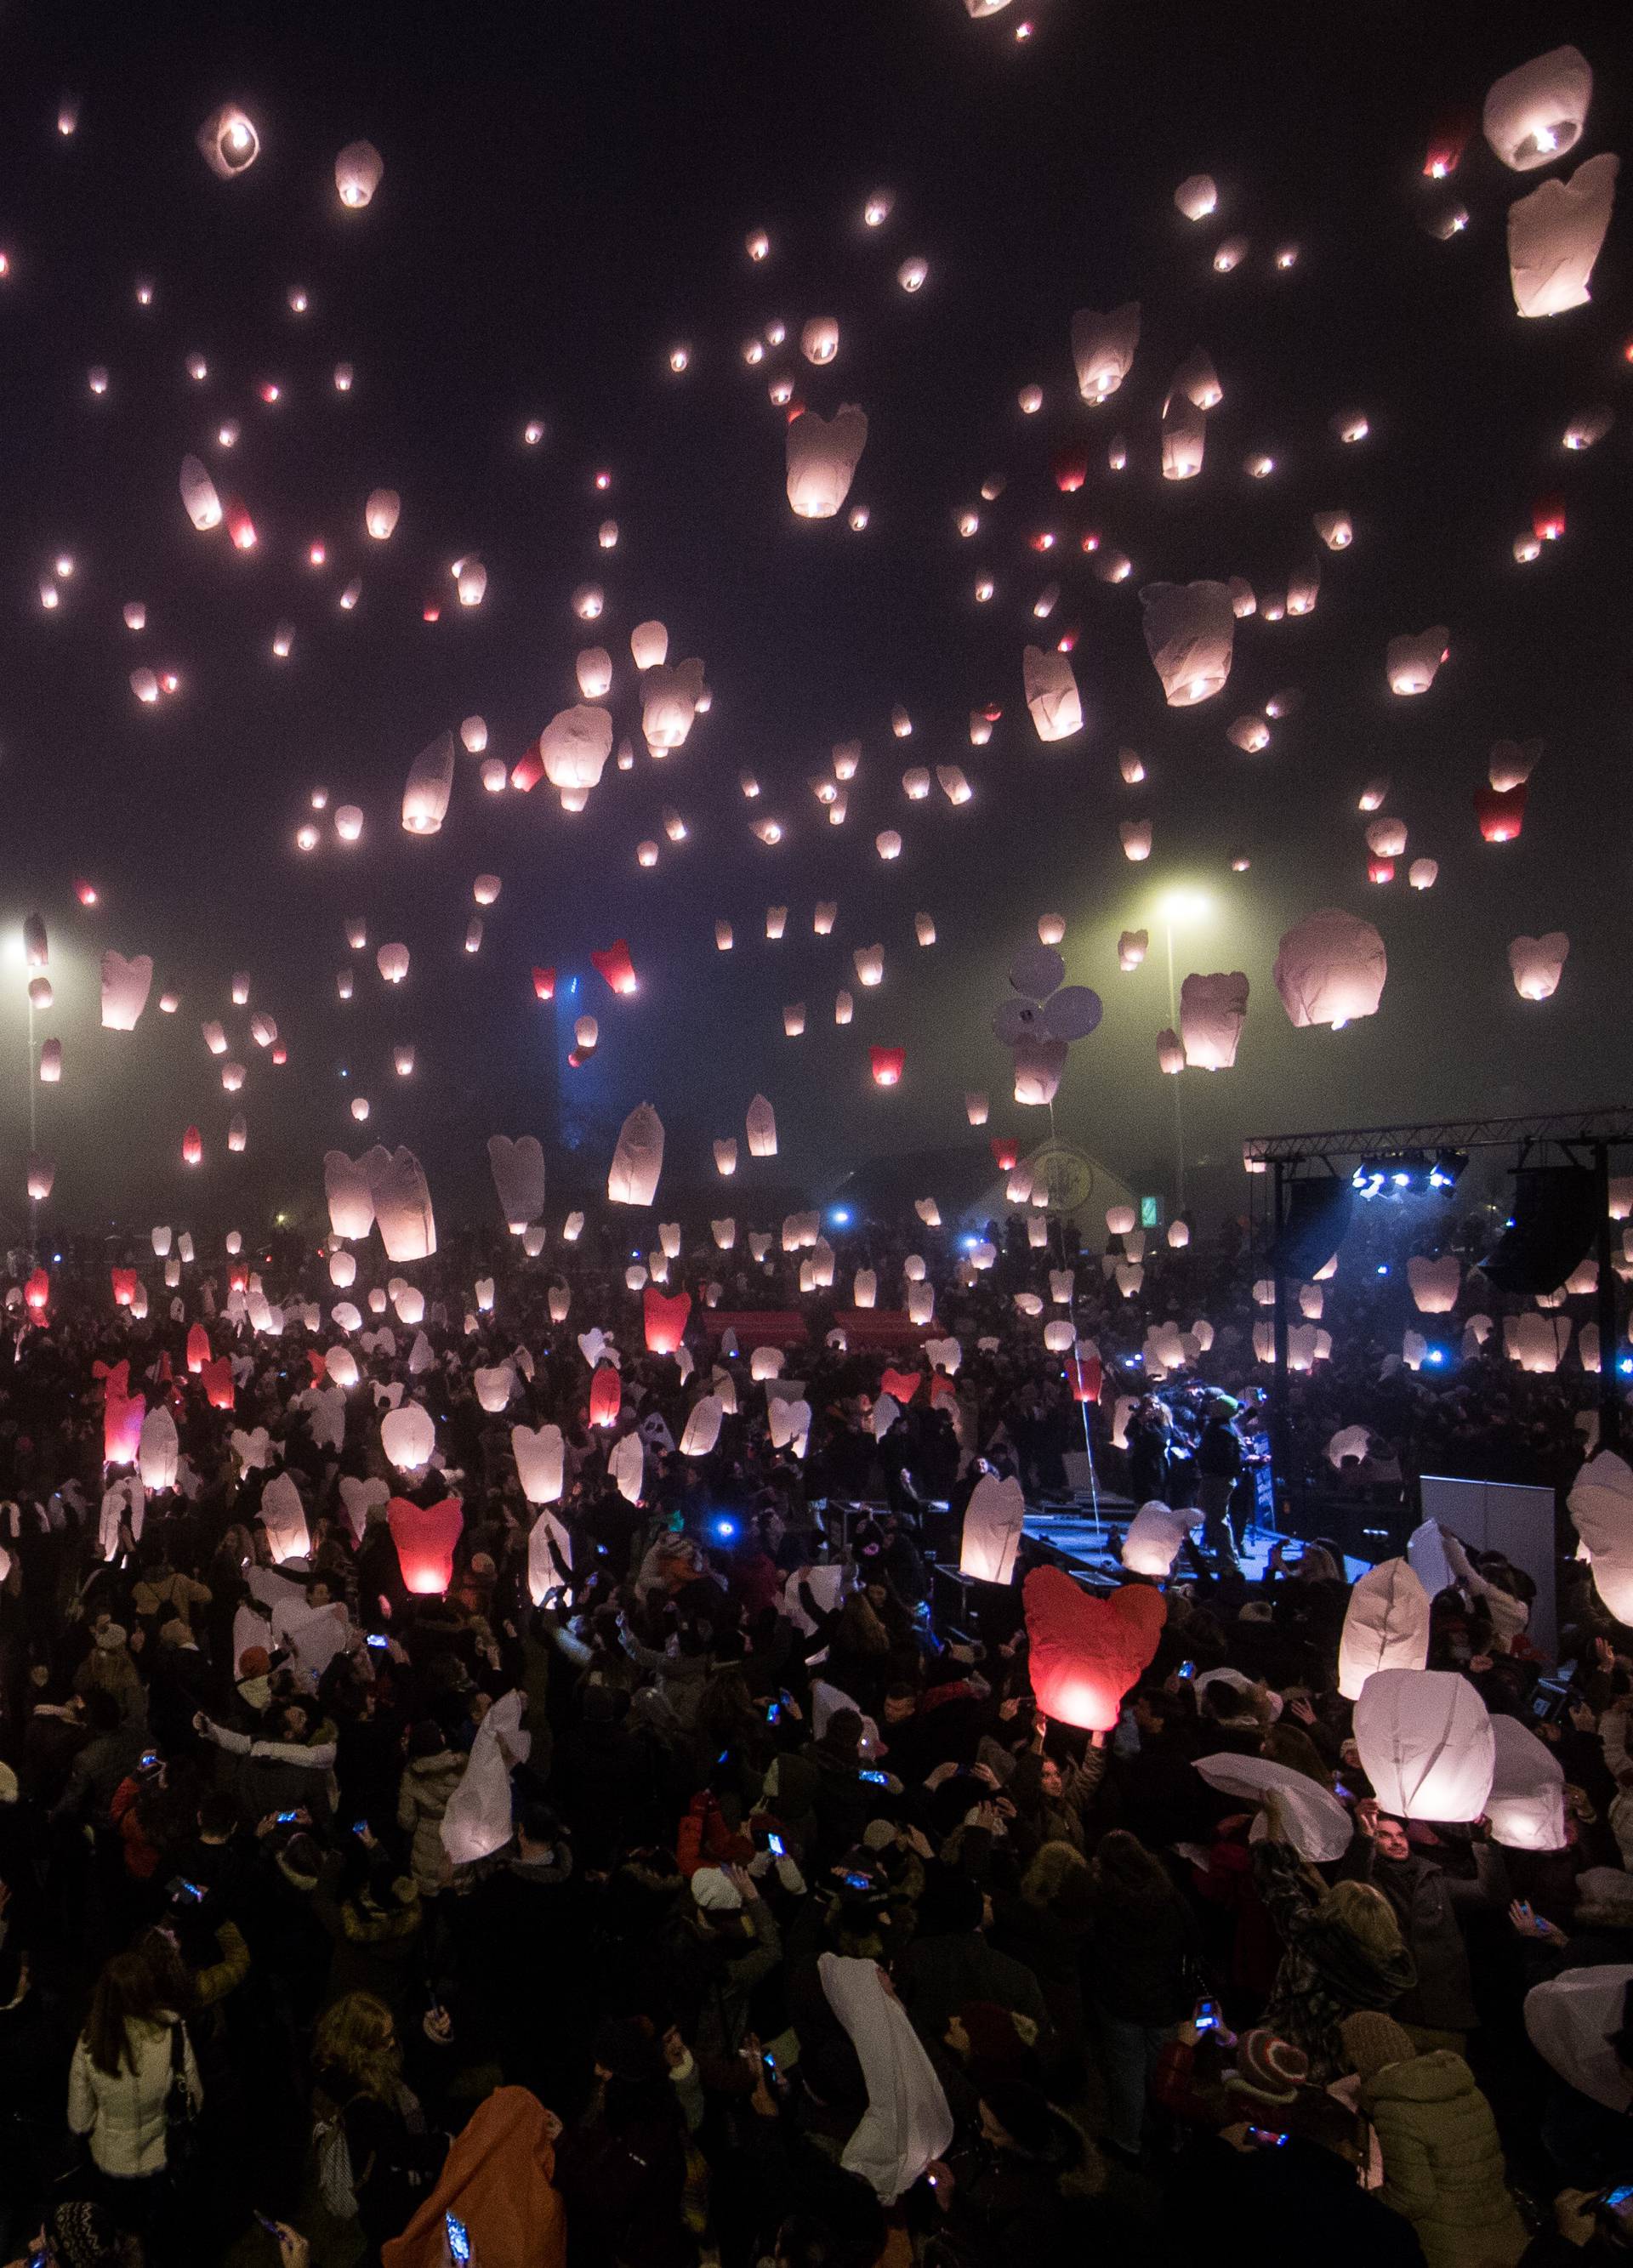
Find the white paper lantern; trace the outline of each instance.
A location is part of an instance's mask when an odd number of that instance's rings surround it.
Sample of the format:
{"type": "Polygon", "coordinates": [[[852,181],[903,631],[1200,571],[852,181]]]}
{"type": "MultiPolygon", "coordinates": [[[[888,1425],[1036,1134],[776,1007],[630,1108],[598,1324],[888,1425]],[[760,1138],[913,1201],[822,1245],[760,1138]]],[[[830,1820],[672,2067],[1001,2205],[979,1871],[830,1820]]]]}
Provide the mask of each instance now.
{"type": "Polygon", "coordinates": [[[1039,740],[1049,744],[1073,736],[1083,729],[1083,717],[1080,695],[1068,656],[1053,649],[1046,651],[1029,644],[1023,653],[1023,694],[1039,740]]]}
{"type": "MultiPolygon", "coordinates": [[[[1424,1586],[1406,1559],[1391,1557],[1371,1568],[1352,1588],[1340,1640],[1338,1668],[1339,1690],[1343,1697],[1356,1701],[1371,1675],[1384,1669],[1421,1671],[1427,1666],[1431,1603],[1424,1586]]],[[[1361,1454],[1366,1452],[1365,1429],[1355,1429],[1362,1432],[1361,1454]]]]}
{"type": "Polygon", "coordinates": [[[1372,924],[1336,909],[1326,909],[1307,917],[1282,936],[1273,977],[1290,1020],[1297,1028],[1325,1024],[1335,1029],[1377,1011],[1388,968],[1382,938],[1372,924]]]}
{"type": "Polygon", "coordinates": [[[1089,309],[1076,312],[1071,320],[1071,345],[1080,394],[1084,401],[1098,405],[1119,388],[1132,367],[1140,334],[1141,312],[1138,303],[1130,303],[1105,314],[1089,309]]]}
{"type": "Polygon", "coordinates": [[[960,1571],[966,1577],[993,1584],[1008,1584],[1013,1581],[1017,1550],[1025,1517],[1025,1504],[1019,1481],[986,1473],[977,1482],[965,1510],[961,1542],[960,1571]]]}
{"type": "Polygon", "coordinates": [[[846,502],[868,438],[868,418],[863,409],[846,403],[828,421],[809,409],[791,419],[786,432],[787,491],[793,512],[803,519],[835,517],[846,502]]]}
{"type": "Polygon", "coordinates": [[[365,139],[348,144],[336,158],[334,170],[337,194],[343,205],[351,210],[361,210],[369,204],[383,175],[383,161],[376,147],[365,139]]]}
{"type": "Polygon", "coordinates": [[[1565,44],[1501,77],[1487,92],[1482,126],[1488,144],[1504,165],[1518,173],[1549,165],[1576,146],[1583,130],[1592,95],[1592,74],[1587,61],[1575,47],[1565,44]]]}
{"type": "Polygon", "coordinates": [[[1516,990],[1523,999],[1537,1002],[1550,998],[1557,989],[1570,945],[1565,932],[1555,932],[1538,938],[1521,936],[1511,940],[1508,948],[1508,959],[1516,990]]]}
{"type": "Polygon", "coordinates": [[[778,1152],[778,1140],[775,1117],[772,1104],[763,1094],[757,1093],[750,1103],[746,1114],[746,1131],[749,1154],[756,1158],[775,1157],[778,1152]]]}
{"type": "Polygon", "coordinates": [[[400,1263],[427,1258],[435,1255],[437,1241],[432,1202],[424,1169],[412,1152],[402,1146],[391,1152],[381,1148],[369,1152],[366,1160],[374,1214],[388,1260],[400,1263]]]}
{"type": "Polygon", "coordinates": [[[1494,1776],[1486,1808],[1492,1840],[1502,1847],[1528,1851],[1559,1851],[1567,1847],[1564,1815],[1564,1775],[1555,1754],[1527,1727],[1513,1717],[1500,1715],[1491,1720],[1495,1748],[1494,1776]]]}
{"type": "Polygon", "coordinates": [[[543,1214],[545,1199],[545,1168],[542,1148],[536,1137],[527,1135],[514,1140],[501,1135],[490,1136],[487,1146],[491,1174],[500,1206],[512,1234],[520,1234],[543,1214]]]}
{"type": "Polygon", "coordinates": [[[664,1130],[655,1108],[649,1103],[641,1103],[628,1115],[622,1126],[608,1179],[608,1201],[617,1204],[644,1206],[653,1204],[663,1161],[664,1130]]]}
{"type": "Polygon", "coordinates": [[[1180,1029],[1186,1066],[1216,1070],[1232,1067],[1246,1012],[1249,986],[1246,976],[1239,971],[1187,975],[1181,984],[1180,1029]]]}
{"type": "Polygon", "coordinates": [[[1399,636],[1389,640],[1386,650],[1385,670],[1391,690],[1400,696],[1418,696],[1428,690],[1445,657],[1446,629],[1438,624],[1422,633],[1399,636]]]}
{"type": "Polygon", "coordinates": [[[1495,1742],[1489,1717],[1476,1689],[1458,1673],[1392,1668],[1373,1671],[1356,1704],[1352,1729],[1362,1763],[1384,1811],[1400,1818],[1457,1822],[1477,1819],[1485,1809],[1495,1769],[1495,1742]]]}

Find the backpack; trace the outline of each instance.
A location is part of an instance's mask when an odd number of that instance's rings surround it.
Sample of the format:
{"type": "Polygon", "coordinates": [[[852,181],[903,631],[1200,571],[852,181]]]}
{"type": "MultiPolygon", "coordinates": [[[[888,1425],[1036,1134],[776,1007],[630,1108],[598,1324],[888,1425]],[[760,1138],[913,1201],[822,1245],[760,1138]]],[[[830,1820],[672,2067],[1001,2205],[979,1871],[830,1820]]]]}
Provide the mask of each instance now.
{"type": "Polygon", "coordinates": [[[326,2210],[336,2220],[349,2221],[358,2218],[354,2175],[344,2120],[337,2113],[331,2120],[318,2119],[314,2124],[313,2138],[320,2194],[326,2210]]]}

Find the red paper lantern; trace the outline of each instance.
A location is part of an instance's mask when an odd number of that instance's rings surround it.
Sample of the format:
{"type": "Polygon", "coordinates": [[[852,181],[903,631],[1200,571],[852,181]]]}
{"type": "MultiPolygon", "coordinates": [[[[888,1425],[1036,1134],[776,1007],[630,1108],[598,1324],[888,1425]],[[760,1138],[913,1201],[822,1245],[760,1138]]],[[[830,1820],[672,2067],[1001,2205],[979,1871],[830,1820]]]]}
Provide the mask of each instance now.
{"type": "Polygon", "coordinates": [[[1056,486],[1063,493],[1075,493],[1083,488],[1087,475],[1087,448],[1067,445],[1055,452],[1053,468],[1056,486]]]}
{"type": "Polygon", "coordinates": [[[428,597],[425,601],[422,608],[422,621],[428,624],[436,624],[440,620],[441,612],[440,599],[436,597],[428,597]]]}
{"type": "Polygon", "coordinates": [[[454,1550],[464,1524],[460,1499],[451,1497],[427,1507],[401,1498],[391,1498],[386,1511],[406,1588],[412,1594],[431,1596],[445,1594],[453,1579],[454,1550]]]}
{"type": "Polygon", "coordinates": [[[270,1059],[274,1065],[282,1066],[288,1063],[288,1052],[286,1045],[279,1042],[272,1049],[270,1059]]]}
{"type": "Polygon", "coordinates": [[[31,1314],[42,1320],[48,1307],[49,1294],[49,1279],[44,1268],[36,1268],[26,1281],[24,1293],[25,1302],[31,1314]]]}
{"type": "Polygon", "coordinates": [[[528,748],[512,769],[510,781],[512,788],[522,793],[530,792],[544,776],[544,764],[536,745],[528,748]]]}
{"type": "Polygon", "coordinates": [[[643,1301],[646,1346],[650,1352],[671,1357],[681,1344],[691,1307],[691,1295],[684,1290],[671,1297],[663,1293],[657,1286],[648,1282],[644,1290],[643,1301]]]}
{"type": "Polygon", "coordinates": [[[921,1374],[918,1373],[904,1373],[888,1366],[883,1372],[881,1382],[881,1392],[890,1395],[902,1408],[907,1406],[913,1400],[921,1381],[921,1374]]]}
{"type": "Polygon", "coordinates": [[[116,1307],[129,1307],[134,1301],[138,1284],[137,1272],[133,1269],[115,1268],[111,1271],[112,1296],[116,1307]]]}
{"type": "Polygon", "coordinates": [[[129,1396],[109,1391],[105,1401],[104,1421],[104,1459],[107,1464],[129,1464],[137,1458],[146,1407],[143,1395],[129,1396]]]}
{"type": "Polygon", "coordinates": [[[615,993],[624,995],[632,994],[637,989],[637,981],[626,942],[620,939],[607,949],[592,950],[590,957],[595,968],[615,993]]]}
{"type": "Polygon", "coordinates": [[[78,880],[74,885],[76,895],[82,906],[91,908],[99,902],[99,894],[95,886],[87,880],[78,880]]]}
{"type": "Polygon", "coordinates": [[[999,1169],[1005,1173],[1013,1172],[1018,1159],[1018,1146],[1014,1140],[993,1137],[989,1144],[992,1155],[999,1169]]]}
{"type": "Polygon", "coordinates": [[[256,532],[248,509],[239,498],[228,498],[225,516],[229,534],[234,548],[247,551],[254,548],[256,541],[256,532]]]}
{"type": "Polygon", "coordinates": [[[182,1161],[190,1167],[196,1166],[201,1163],[203,1156],[202,1137],[197,1126],[189,1126],[184,1133],[181,1147],[182,1161]]]}
{"type": "Polygon", "coordinates": [[[1487,786],[1477,791],[1473,800],[1482,839],[1490,843],[1503,843],[1518,839],[1521,832],[1526,800],[1526,784],[1522,782],[1504,792],[1487,786]]]}
{"type": "Polygon", "coordinates": [[[1392,882],[1395,875],[1395,865],[1392,859],[1372,857],[1368,863],[1368,879],[1371,883],[1381,885],[1392,882]]]}
{"type": "Polygon", "coordinates": [[[603,1364],[597,1366],[592,1381],[589,1406],[589,1422],[593,1426],[610,1427],[617,1424],[621,1406],[621,1380],[618,1371],[611,1366],[603,1364]]]}
{"type": "Polygon", "coordinates": [[[323,1387],[327,1379],[327,1359],[322,1351],[309,1348],[307,1352],[312,1373],[312,1383],[314,1387],[323,1387]]]}
{"type": "Polygon", "coordinates": [[[1097,1403],[1103,1384],[1103,1367],[1098,1356],[1084,1359],[1074,1357],[1067,1360],[1066,1373],[1075,1401],[1081,1404],[1097,1403]]]}
{"type": "Polygon", "coordinates": [[[228,1270],[228,1280],[229,1291],[248,1292],[249,1274],[248,1263],[240,1261],[230,1263],[228,1270]]]}
{"type": "Polygon", "coordinates": [[[536,998],[542,1002],[548,1002],[553,999],[556,977],[556,969],[552,967],[547,968],[533,967],[532,978],[536,998]]]}
{"type": "Polygon", "coordinates": [[[899,1083],[905,1065],[905,1049],[876,1046],[870,1047],[871,1072],[874,1082],[880,1086],[892,1086],[899,1083]]]}
{"type": "Polygon", "coordinates": [[[211,1343],[208,1332],[202,1322],[196,1322],[189,1329],[186,1344],[186,1361],[189,1374],[199,1375],[211,1359],[211,1343]]]}
{"type": "Polygon", "coordinates": [[[1121,1701],[1155,1655],[1165,1619],[1165,1601],[1155,1588],[1126,1584],[1104,1599],[1083,1591],[1061,1568],[1045,1566],[1032,1570],[1024,1581],[1023,1599],[1030,1647],[1029,1668],[1035,1697],[1041,1715],[1085,1730],[1109,1732],[1117,1726],[1121,1701]]]}
{"type": "Polygon", "coordinates": [[[210,1407],[230,1413],[235,1406],[235,1391],[230,1359],[224,1356],[205,1363],[201,1373],[201,1379],[210,1407]]]}
{"type": "Polygon", "coordinates": [[[1430,135],[1422,171],[1425,177],[1436,180],[1445,180],[1456,170],[1471,131],[1470,121],[1460,115],[1440,122],[1430,135]]]}
{"type": "Polygon", "coordinates": [[[1539,541],[1550,541],[1557,540],[1565,533],[1566,517],[1563,502],[1555,497],[1539,501],[1533,511],[1533,533],[1539,541]]]}

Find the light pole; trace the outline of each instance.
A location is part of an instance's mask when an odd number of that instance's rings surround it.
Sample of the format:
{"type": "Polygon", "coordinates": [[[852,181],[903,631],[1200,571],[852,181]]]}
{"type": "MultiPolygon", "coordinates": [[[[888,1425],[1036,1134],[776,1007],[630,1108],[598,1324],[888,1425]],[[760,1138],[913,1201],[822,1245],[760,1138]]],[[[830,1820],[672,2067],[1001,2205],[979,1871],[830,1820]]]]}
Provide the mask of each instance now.
{"type": "MultiPolygon", "coordinates": [[[[1174,964],[1174,932],[1177,925],[1205,919],[1210,903],[1201,893],[1181,889],[1168,892],[1159,902],[1158,910],[1164,932],[1170,1028],[1179,1035],[1179,1020],[1174,964]]],[[[1186,1204],[1186,1176],[1181,1072],[1173,1076],[1176,1212],[1183,1212],[1186,1204]]]]}

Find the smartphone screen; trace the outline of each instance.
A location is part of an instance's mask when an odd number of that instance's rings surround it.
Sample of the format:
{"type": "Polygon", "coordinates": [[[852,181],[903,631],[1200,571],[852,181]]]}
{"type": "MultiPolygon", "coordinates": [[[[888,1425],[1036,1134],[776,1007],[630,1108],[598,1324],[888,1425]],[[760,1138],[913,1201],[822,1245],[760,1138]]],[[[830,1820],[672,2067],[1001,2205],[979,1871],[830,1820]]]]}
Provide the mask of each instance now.
{"type": "Polygon", "coordinates": [[[889,1785],[889,1776],[883,1770],[862,1770],[859,1775],[861,1779],[871,1784],[883,1786],[889,1785]]]}
{"type": "Polygon", "coordinates": [[[388,1638],[384,1633],[372,1633],[367,1635],[366,1642],[370,1648],[384,1650],[388,1645],[388,1638]]]}
{"type": "Polygon", "coordinates": [[[450,2212],[445,2214],[445,2224],[451,2262],[457,2264],[469,2264],[471,2255],[468,2232],[464,2222],[450,2212]]]}
{"type": "Polygon", "coordinates": [[[1178,1673],[1180,1677],[1187,1680],[1194,1677],[1196,1669],[1195,1661],[1188,1660],[1181,1664],[1178,1673]]]}
{"type": "Polygon", "coordinates": [[[284,1824],[296,1823],[298,1814],[294,1809],[277,1813],[276,1816],[277,1823],[284,1824]]]}
{"type": "Polygon", "coordinates": [[[775,1858],[783,1858],[786,1854],[784,1840],[780,1836],[773,1832],[767,1832],[767,1848],[775,1858]]]}

